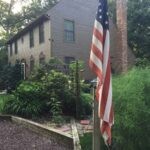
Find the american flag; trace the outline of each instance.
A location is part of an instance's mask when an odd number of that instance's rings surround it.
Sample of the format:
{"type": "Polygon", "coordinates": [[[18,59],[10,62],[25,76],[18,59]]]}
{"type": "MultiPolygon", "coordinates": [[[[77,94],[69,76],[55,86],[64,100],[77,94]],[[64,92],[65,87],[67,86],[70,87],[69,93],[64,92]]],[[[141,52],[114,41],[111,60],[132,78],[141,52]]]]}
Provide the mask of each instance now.
{"type": "Polygon", "coordinates": [[[99,105],[98,107],[99,107],[98,114],[100,118],[100,130],[106,144],[109,145],[111,144],[111,126],[112,128],[114,118],[112,104],[112,88],[111,75],[110,56],[110,39],[109,26],[108,9],[107,4],[107,0],[99,0],[99,4],[98,8],[94,25],[93,35],[92,42],[90,57],[89,65],[93,72],[96,74],[97,78],[97,84],[96,97],[98,101],[99,105]]]}

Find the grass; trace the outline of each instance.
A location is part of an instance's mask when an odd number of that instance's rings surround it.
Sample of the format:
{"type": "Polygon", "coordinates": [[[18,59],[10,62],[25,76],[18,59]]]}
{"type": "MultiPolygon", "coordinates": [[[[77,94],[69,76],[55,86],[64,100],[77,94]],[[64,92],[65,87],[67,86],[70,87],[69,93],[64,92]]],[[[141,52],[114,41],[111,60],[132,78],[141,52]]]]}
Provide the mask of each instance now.
{"type": "Polygon", "coordinates": [[[11,96],[9,95],[0,95],[0,113],[2,113],[4,104],[6,100],[11,96]]]}
{"type": "Polygon", "coordinates": [[[82,149],[83,150],[92,150],[92,133],[86,133],[82,136],[80,136],[80,142],[82,149]]]}

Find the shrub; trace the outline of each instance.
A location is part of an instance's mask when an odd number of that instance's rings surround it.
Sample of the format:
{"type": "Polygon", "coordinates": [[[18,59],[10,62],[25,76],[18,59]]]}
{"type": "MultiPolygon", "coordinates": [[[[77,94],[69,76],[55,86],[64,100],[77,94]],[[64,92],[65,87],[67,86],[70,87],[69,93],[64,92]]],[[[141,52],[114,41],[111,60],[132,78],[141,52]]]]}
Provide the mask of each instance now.
{"type": "Polygon", "coordinates": [[[93,98],[92,100],[92,95],[87,93],[82,93],[81,95],[82,109],[82,115],[87,116],[87,115],[91,115],[92,113],[92,102],[93,98]]]}
{"type": "Polygon", "coordinates": [[[13,94],[12,98],[11,98],[5,102],[4,110],[5,112],[14,114],[19,115],[26,117],[30,117],[39,115],[42,111],[44,107],[44,99],[43,101],[44,95],[43,97],[40,83],[34,82],[28,82],[24,81],[26,82],[21,83],[13,94]]]}
{"type": "Polygon", "coordinates": [[[113,149],[118,150],[122,149],[123,150],[127,150],[125,149],[131,150],[135,149],[137,150],[146,149],[150,149],[149,140],[149,136],[150,130],[149,126],[150,118],[150,93],[147,91],[150,91],[150,69],[148,68],[143,69],[135,68],[130,71],[127,74],[114,77],[113,82],[113,88],[115,108],[115,122],[113,136],[114,134],[113,145],[113,149]]]}

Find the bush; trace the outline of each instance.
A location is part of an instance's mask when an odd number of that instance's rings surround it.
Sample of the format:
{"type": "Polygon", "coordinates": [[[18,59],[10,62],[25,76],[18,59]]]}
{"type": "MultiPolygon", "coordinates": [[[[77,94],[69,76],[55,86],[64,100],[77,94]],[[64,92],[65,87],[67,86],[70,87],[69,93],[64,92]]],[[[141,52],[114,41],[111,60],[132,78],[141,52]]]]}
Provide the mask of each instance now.
{"type": "Polygon", "coordinates": [[[91,94],[86,93],[82,93],[81,95],[82,109],[82,115],[85,116],[93,114],[92,113],[92,101],[93,99],[91,94]]]}
{"type": "Polygon", "coordinates": [[[43,101],[44,97],[42,94],[41,86],[40,83],[32,82],[28,82],[24,81],[26,82],[21,83],[13,94],[13,95],[10,99],[5,102],[4,109],[5,112],[10,113],[17,115],[20,115],[25,117],[29,117],[36,116],[42,113],[43,109],[45,105],[44,100],[43,101]]]}
{"type": "Polygon", "coordinates": [[[68,80],[67,76],[62,73],[54,71],[52,71],[48,74],[44,74],[41,78],[40,82],[34,81],[26,81],[22,82],[14,92],[13,94],[13,98],[6,102],[5,107],[5,112],[23,116],[28,117],[36,116],[40,114],[46,113],[50,113],[54,116],[53,108],[51,104],[52,99],[54,95],[57,100],[57,101],[61,103],[61,108],[60,108],[62,112],[67,114],[70,113],[71,115],[75,114],[74,107],[76,106],[74,105],[75,101],[73,93],[69,90],[68,80]]]}
{"type": "Polygon", "coordinates": [[[113,149],[118,150],[122,149],[123,150],[131,150],[135,149],[137,150],[146,149],[150,149],[150,145],[149,144],[150,140],[149,136],[150,130],[149,126],[150,118],[150,101],[149,103],[150,97],[150,69],[148,68],[143,69],[135,68],[134,68],[126,74],[115,77],[114,76],[113,83],[113,88],[115,108],[115,123],[113,133],[113,149]]]}

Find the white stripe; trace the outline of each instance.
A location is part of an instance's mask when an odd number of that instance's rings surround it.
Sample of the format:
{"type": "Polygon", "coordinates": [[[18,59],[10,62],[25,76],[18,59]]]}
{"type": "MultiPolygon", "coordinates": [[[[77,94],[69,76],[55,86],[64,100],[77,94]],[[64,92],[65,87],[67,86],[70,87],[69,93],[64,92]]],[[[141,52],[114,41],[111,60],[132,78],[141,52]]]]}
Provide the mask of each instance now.
{"type": "Polygon", "coordinates": [[[101,34],[103,37],[103,28],[101,24],[101,23],[96,20],[95,21],[94,26],[101,34]]]}
{"type": "Polygon", "coordinates": [[[109,55],[110,43],[110,35],[108,29],[106,32],[106,36],[104,45],[103,56],[103,77],[105,78],[107,67],[109,55]]]}
{"type": "Polygon", "coordinates": [[[93,36],[92,43],[99,49],[102,54],[102,50],[103,48],[102,44],[99,39],[96,38],[94,34],[93,36]]]}
{"type": "Polygon", "coordinates": [[[102,71],[102,63],[98,57],[94,54],[92,50],[91,49],[90,59],[99,69],[100,70],[102,71]]]}
{"type": "Polygon", "coordinates": [[[105,131],[102,136],[103,136],[105,144],[108,145],[107,141],[109,137],[105,131]]]}
{"type": "Polygon", "coordinates": [[[112,104],[112,87],[111,76],[110,78],[110,82],[108,96],[107,101],[104,114],[103,120],[107,122],[109,122],[110,115],[112,104]]]}

